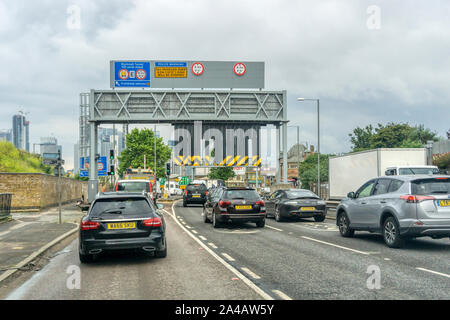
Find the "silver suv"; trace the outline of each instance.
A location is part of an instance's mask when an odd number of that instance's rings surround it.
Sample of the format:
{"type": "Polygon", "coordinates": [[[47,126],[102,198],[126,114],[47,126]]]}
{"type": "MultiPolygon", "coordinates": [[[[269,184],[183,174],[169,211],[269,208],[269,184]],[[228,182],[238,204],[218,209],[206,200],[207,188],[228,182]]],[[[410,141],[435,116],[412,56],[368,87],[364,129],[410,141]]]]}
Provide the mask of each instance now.
{"type": "Polygon", "coordinates": [[[439,238],[450,237],[450,176],[436,175],[410,175],[408,176],[386,176],[373,179],[367,182],[356,191],[348,193],[347,198],[343,199],[337,208],[337,225],[342,236],[347,237],[352,237],[355,231],[381,232],[385,242],[389,247],[401,247],[406,238],[429,236],[435,239],[439,238]]]}

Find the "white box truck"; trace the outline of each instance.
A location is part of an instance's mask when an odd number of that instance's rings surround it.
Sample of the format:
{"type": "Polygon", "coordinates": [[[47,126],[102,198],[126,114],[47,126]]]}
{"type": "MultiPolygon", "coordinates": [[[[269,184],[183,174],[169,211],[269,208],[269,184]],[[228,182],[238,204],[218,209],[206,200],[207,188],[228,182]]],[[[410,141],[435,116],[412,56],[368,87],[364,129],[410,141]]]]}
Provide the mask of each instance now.
{"type": "Polygon", "coordinates": [[[427,165],[427,152],[426,148],[382,148],[352,153],[340,156],[329,157],[329,200],[337,200],[345,198],[348,192],[355,191],[364,183],[373,178],[385,175],[386,170],[391,167],[412,166],[423,166],[427,165]]]}

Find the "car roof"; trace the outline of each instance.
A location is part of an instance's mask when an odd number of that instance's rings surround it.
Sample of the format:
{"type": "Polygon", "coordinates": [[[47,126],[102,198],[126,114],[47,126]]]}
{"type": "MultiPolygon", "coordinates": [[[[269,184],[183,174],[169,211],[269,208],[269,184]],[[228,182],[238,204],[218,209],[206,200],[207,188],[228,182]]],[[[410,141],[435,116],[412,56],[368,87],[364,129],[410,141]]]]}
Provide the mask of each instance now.
{"type": "Polygon", "coordinates": [[[450,175],[446,175],[428,174],[418,174],[416,175],[397,175],[381,176],[377,178],[373,178],[375,179],[386,178],[390,179],[394,179],[406,181],[416,180],[420,179],[435,178],[450,178],[450,175]]]}
{"type": "Polygon", "coordinates": [[[397,166],[391,166],[386,168],[386,169],[401,168],[433,168],[437,168],[437,166],[433,165],[399,165],[397,166]]]}
{"type": "Polygon", "coordinates": [[[248,187],[224,187],[224,189],[229,190],[255,190],[254,188],[248,187]]]}
{"type": "Polygon", "coordinates": [[[131,192],[121,191],[117,191],[115,192],[104,192],[98,193],[96,199],[103,199],[122,198],[132,197],[139,198],[146,198],[145,194],[142,192],[131,192]]]}
{"type": "Polygon", "coordinates": [[[150,180],[146,179],[124,179],[122,180],[118,180],[117,183],[126,182],[150,182],[150,180]]]}

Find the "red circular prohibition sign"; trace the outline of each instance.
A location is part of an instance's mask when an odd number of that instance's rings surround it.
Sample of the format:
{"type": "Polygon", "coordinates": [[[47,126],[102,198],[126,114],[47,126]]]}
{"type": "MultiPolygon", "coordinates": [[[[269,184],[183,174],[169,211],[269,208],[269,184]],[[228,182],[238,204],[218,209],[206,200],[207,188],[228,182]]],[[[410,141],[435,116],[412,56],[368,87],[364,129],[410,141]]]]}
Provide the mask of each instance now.
{"type": "Polygon", "coordinates": [[[193,74],[198,76],[202,74],[204,74],[203,73],[205,69],[203,64],[199,62],[196,62],[192,64],[191,70],[193,74]]]}
{"type": "Polygon", "coordinates": [[[233,68],[234,73],[239,76],[243,76],[246,72],[246,65],[244,63],[240,62],[239,62],[235,64],[233,68]]]}

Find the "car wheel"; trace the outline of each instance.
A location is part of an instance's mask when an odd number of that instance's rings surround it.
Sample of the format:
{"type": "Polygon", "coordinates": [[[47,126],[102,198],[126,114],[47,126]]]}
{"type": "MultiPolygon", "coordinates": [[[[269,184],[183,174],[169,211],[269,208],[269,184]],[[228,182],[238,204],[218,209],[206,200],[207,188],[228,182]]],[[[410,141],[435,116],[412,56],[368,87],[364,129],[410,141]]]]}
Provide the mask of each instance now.
{"type": "Polygon", "coordinates": [[[353,237],[354,235],[354,230],[349,227],[350,223],[350,222],[346,213],[344,212],[342,213],[340,213],[338,217],[338,225],[340,233],[343,237],[353,237]]]}
{"type": "Polygon", "coordinates": [[[383,228],[383,237],[385,242],[388,247],[394,248],[398,248],[402,247],[404,243],[404,239],[401,238],[399,227],[397,222],[393,217],[389,217],[384,221],[383,228]]]}
{"type": "Polygon", "coordinates": [[[275,220],[278,222],[280,222],[284,219],[281,216],[280,211],[278,205],[275,209],[275,220]]]}
{"type": "Polygon", "coordinates": [[[322,215],[318,216],[314,216],[314,220],[317,222],[323,222],[325,220],[326,216],[325,215],[322,215]]]}
{"type": "Polygon", "coordinates": [[[87,254],[83,254],[79,253],[79,259],[81,263],[89,263],[93,262],[93,257],[94,259],[93,255],[87,254]]]}
{"type": "Polygon", "coordinates": [[[212,215],[212,220],[213,218],[212,224],[214,228],[218,228],[219,226],[219,224],[216,218],[216,214],[214,212],[212,215]]]}
{"type": "Polygon", "coordinates": [[[204,221],[205,223],[209,223],[211,222],[209,218],[207,216],[205,208],[203,208],[203,213],[204,221]]]}
{"type": "Polygon", "coordinates": [[[265,219],[264,219],[260,221],[258,221],[256,222],[256,226],[259,228],[263,228],[265,225],[265,219]]]}

